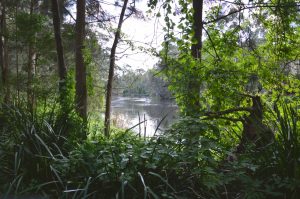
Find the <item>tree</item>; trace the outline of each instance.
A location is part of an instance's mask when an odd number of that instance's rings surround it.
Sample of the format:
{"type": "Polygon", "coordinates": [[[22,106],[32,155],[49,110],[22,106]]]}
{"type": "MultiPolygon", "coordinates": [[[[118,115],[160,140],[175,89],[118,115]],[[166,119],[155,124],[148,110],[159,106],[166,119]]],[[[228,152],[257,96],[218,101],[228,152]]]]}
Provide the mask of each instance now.
{"type": "MultiPolygon", "coordinates": [[[[203,0],[193,0],[193,33],[194,31],[193,38],[192,37],[193,42],[191,48],[191,53],[195,60],[200,63],[201,62],[202,48],[202,31],[203,27],[202,20],[203,4],[203,0]]],[[[195,116],[199,115],[200,111],[200,83],[199,78],[196,73],[193,73],[197,75],[191,77],[189,83],[189,87],[188,85],[189,92],[188,94],[191,98],[186,101],[190,104],[187,104],[188,107],[187,116],[195,116]]],[[[201,64],[197,64],[198,67],[201,64]]]]}
{"type": "Polygon", "coordinates": [[[172,9],[171,0],[162,4],[166,11],[166,43],[165,52],[161,54],[165,66],[163,71],[169,82],[169,87],[175,94],[176,99],[183,115],[196,116],[207,119],[216,119],[220,125],[228,125],[224,120],[234,125],[242,126],[240,147],[241,152],[246,139],[253,143],[262,131],[272,139],[270,132],[263,124],[263,117],[267,112],[264,107],[264,99],[275,104],[279,97],[285,97],[284,93],[290,92],[285,89],[298,90],[299,81],[291,74],[285,75],[283,71],[299,56],[298,44],[299,46],[299,22],[297,22],[299,4],[294,1],[270,1],[266,2],[254,1],[247,3],[222,1],[213,3],[202,22],[196,20],[202,17],[196,12],[201,10],[201,1],[195,1],[191,2],[179,1],[181,13],[178,28],[182,32],[180,37],[174,35],[174,23],[169,15],[177,12],[172,9]],[[174,57],[168,55],[169,48],[174,42],[179,50],[178,56],[174,57]],[[206,32],[202,46],[199,37],[201,29],[206,32]],[[201,86],[201,95],[193,97],[197,91],[196,86],[201,86]],[[202,106],[198,109],[193,107],[198,100],[202,106]],[[194,15],[190,14],[191,3],[193,3],[194,15]],[[191,56],[187,53],[190,46],[192,49],[191,56]],[[241,117],[241,113],[246,114],[241,117]],[[248,85],[252,81],[252,85],[248,85]]]}
{"type": "MultiPolygon", "coordinates": [[[[31,34],[31,39],[29,40],[28,53],[27,73],[28,74],[27,85],[27,99],[28,109],[31,110],[32,113],[35,105],[35,95],[34,90],[33,79],[35,74],[36,64],[36,57],[37,55],[35,50],[36,34],[35,32],[32,36],[31,34]]],[[[35,13],[34,13],[36,9],[37,4],[37,0],[31,0],[30,5],[30,20],[32,20],[35,13]]]]}
{"type": "Polygon", "coordinates": [[[83,49],[84,51],[85,29],[85,0],[77,0],[77,4],[76,29],[76,36],[75,47],[76,53],[75,57],[76,71],[76,77],[75,75],[76,83],[76,90],[75,103],[76,109],[80,117],[85,121],[87,120],[87,96],[86,75],[86,68],[84,60],[83,49]]]}
{"type": "Polygon", "coordinates": [[[198,59],[201,61],[202,40],[202,32],[203,26],[202,22],[203,4],[203,0],[193,0],[193,32],[194,30],[193,39],[194,40],[191,49],[192,56],[196,59],[198,59]]]}
{"type": "Polygon", "coordinates": [[[113,44],[111,50],[110,58],[109,71],[106,93],[106,100],[105,113],[105,117],[104,126],[105,124],[104,132],[105,136],[109,137],[110,133],[110,123],[111,107],[112,87],[114,73],[115,63],[115,57],[116,51],[120,36],[124,17],[127,6],[128,0],[124,0],[124,2],[119,19],[118,25],[116,30],[113,44]]]}
{"type": "Polygon", "coordinates": [[[242,152],[245,145],[251,143],[261,147],[262,143],[267,144],[273,139],[273,133],[263,123],[263,119],[269,110],[265,110],[265,101],[272,103],[274,108],[279,98],[289,97],[282,93],[286,93],[285,89],[297,90],[295,85],[299,85],[299,81],[292,74],[284,74],[283,71],[296,56],[299,52],[296,47],[300,43],[295,39],[299,33],[296,26],[291,26],[292,21],[296,22],[296,4],[289,2],[268,2],[262,6],[258,3],[249,5],[233,4],[229,12],[207,20],[207,31],[208,39],[205,44],[206,56],[207,65],[204,71],[204,76],[207,83],[207,87],[204,95],[209,105],[210,112],[215,112],[216,119],[221,115],[222,120],[227,120],[238,126],[238,121],[242,123],[241,139],[237,149],[238,152],[242,152]],[[249,9],[247,14],[242,12],[243,9],[249,9]],[[246,111],[242,117],[240,111],[246,111]],[[286,82],[294,82],[291,84],[286,82]]]}
{"type": "Polygon", "coordinates": [[[0,35],[0,55],[1,75],[1,84],[2,84],[1,88],[4,94],[3,99],[5,103],[8,103],[10,94],[8,80],[8,57],[7,38],[6,19],[6,0],[2,0],[0,4],[1,13],[0,18],[0,26],[1,30],[0,35]]]}
{"type": "MultiPolygon", "coordinates": [[[[197,1],[197,0],[189,2],[185,1],[179,1],[179,8],[173,5],[172,1],[169,0],[162,3],[166,11],[165,22],[167,32],[165,36],[164,49],[161,53],[163,61],[162,60],[163,67],[162,71],[170,83],[169,87],[175,95],[176,100],[180,107],[182,115],[194,117],[198,117],[205,106],[200,106],[201,102],[201,98],[200,91],[203,81],[201,77],[202,57],[202,37],[203,21],[202,17],[203,7],[203,0],[197,1]],[[176,46],[179,52],[177,57],[170,56],[170,50],[172,50],[172,46],[176,46]],[[178,15],[179,23],[177,24],[173,22],[172,15],[178,15]],[[179,37],[173,33],[179,30],[182,36],[179,37]]],[[[156,5],[158,1],[150,1],[150,5],[156,5]]]]}
{"type": "Polygon", "coordinates": [[[61,33],[61,24],[58,2],[58,0],[52,0],[52,13],[53,23],[55,36],[57,55],[58,66],[59,80],[59,88],[60,102],[62,106],[65,106],[66,101],[64,100],[66,96],[66,80],[67,72],[64,59],[64,55],[62,42],[61,33]]]}

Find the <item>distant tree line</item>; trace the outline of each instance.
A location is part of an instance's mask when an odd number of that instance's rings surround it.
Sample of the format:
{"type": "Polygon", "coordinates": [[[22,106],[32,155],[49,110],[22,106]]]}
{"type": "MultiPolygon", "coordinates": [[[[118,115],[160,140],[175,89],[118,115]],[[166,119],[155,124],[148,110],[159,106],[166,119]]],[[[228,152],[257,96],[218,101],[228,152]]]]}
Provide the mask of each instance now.
{"type": "Polygon", "coordinates": [[[168,83],[158,74],[157,73],[157,69],[151,69],[146,71],[142,70],[129,70],[125,72],[121,75],[117,76],[115,80],[114,90],[115,94],[126,96],[145,96],[158,97],[163,100],[168,100],[173,99],[171,92],[168,89],[168,83]]]}

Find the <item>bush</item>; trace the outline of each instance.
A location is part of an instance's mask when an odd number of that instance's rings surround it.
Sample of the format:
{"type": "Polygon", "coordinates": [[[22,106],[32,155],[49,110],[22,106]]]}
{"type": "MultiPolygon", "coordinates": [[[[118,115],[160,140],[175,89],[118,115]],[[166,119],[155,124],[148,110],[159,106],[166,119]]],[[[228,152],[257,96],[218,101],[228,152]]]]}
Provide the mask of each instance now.
{"type": "Polygon", "coordinates": [[[80,121],[71,115],[67,120],[61,121],[58,112],[52,110],[46,113],[34,115],[20,108],[6,106],[1,109],[0,172],[0,192],[5,194],[22,195],[29,193],[36,193],[55,198],[184,198],[289,198],[294,199],[299,195],[300,179],[299,164],[300,156],[298,113],[291,107],[283,106],[281,113],[276,110],[268,121],[275,134],[274,142],[259,149],[254,146],[249,145],[243,154],[234,154],[234,148],[236,142],[231,143],[227,140],[232,138],[224,134],[216,121],[203,121],[193,118],[185,118],[175,124],[162,135],[146,139],[142,139],[130,132],[116,129],[109,139],[99,134],[101,130],[91,130],[92,135],[86,140],[73,139],[71,129],[76,133],[80,133],[80,121]]]}

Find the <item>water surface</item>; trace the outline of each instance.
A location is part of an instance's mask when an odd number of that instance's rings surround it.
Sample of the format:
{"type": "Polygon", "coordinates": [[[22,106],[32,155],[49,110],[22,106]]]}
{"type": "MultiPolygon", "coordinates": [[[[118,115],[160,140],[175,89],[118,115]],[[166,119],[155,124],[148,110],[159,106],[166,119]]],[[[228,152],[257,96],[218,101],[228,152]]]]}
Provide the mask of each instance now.
{"type": "Polygon", "coordinates": [[[175,121],[178,116],[178,108],[174,101],[164,100],[160,100],[159,98],[143,97],[122,97],[118,96],[113,98],[112,103],[112,123],[117,126],[121,128],[130,128],[136,125],[132,130],[138,134],[149,136],[153,136],[155,131],[157,135],[171,125],[175,121]],[[137,124],[142,123],[139,125],[137,124]]]}

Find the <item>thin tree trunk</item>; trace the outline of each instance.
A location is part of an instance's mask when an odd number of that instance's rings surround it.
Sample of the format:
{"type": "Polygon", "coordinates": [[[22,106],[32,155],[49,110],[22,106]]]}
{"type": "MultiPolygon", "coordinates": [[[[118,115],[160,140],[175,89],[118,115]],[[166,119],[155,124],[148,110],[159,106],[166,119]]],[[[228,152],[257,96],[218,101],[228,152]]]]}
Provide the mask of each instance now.
{"type": "MultiPolygon", "coordinates": [[[[35,41],[31,41],[29,42],[28,53],[28,59],[27,72],[28,76],[27,89],[27,97],[28,109],[32,112],[34,109],[35,101],[35,97],[33,85],[33,80],[35,73],[36,56],[35,47],[35,41]]],[[[30,14],[31,16],[34,12],[34,8],[36,5],[36,0],[31,0],[30,10],[30,14]]],[[[32,36],[35,37],[35,36],[36,35],[32,36]]]]}
{"type": "Polygon", "coordinates": [[[2,10],[1,11],[1,20],[0,24],[1,30],[0,49],[0,61],[2,73],[1,75],[2,85],[2,89],[4,96],[3,100],[4,100],[5,104],[9,102],[10,92],[8,81],[8,51],[7,46],[6,27],[6,1],[4,0],[1,3],[2,10]]]}
{"type": "Polygon", "coordinates": [[[27,70],[28,80],[27,85],[28,83],[27,92],[27,97],[28,109],[33,112],[35,100],[33,84],[33,80],[35,72],[34,73],[35,65],[35,58],[36,54],[34,51],[34,46],[33,44],[29,44],[28,53],[28,63],[27,70]]]}
{"type": "MultiPolygon", "coordinates": [[[[194,9],[193,18],[193,23],[194,37],[193,39],[197,42],[192,45],[191,49],[191,53],[194,58],[200,62],[201,62],[202,40],[202,34],[203,24],[202,20],[203,4],[203,0],[193,0],[193,11],[194,9]]],[[[199,113],[201,107],[200,106],[200,86],[198,76],[193,74],[197,74],[197,72],[192,74],[191,73],[191,77],[189,81],[189,98],[187,104],[187,115],[190,116],[197,116],[199,113]]]]}
{"type": "Polygon", "coordinates": [[[4,61],[4,52],[3,37],[4,31],[3,31],[4,15],[3,3],[1,0],[0,4],[0,8],[2,8],[2,9],[0,13],[1,14],[0,17],[0,60],[1,74],[0,72],[1,77],[0,88],[1,93],[3,93],[4,88],[3,81],[3,77],[4,61]]]}
{"type": "Polygon", "coordinates": [[[0,58],[1,74],[0,72],[1,78],[1,93],[4,93],[4,75],[5,66],[4,61],[4,32],[5,14],[5,8],[4,1],[1,1],[0,4],[1,11],[0,20],[0,58]]]}
{"type": "MultiPolygon", "coordinates": [[[[18,37],[16,33],[15,42],[15,51],[16,55],[15,53],[16,61],[16,82],[17,98],[17,104],[19,104],[20,98],[19,80],[19,59],[18,42],[18,37]]],[[[18,14],[18,4],[17,2],[15,9],[15,18],[17,18],[18,14]]],[[[17,33],[17,22],[15,25],[15,30],[17,33]]]]}
{"type": "Polygon", "coordinates": [[[76,94],[75,99],[76,109],[81,118],[85,121],[87,120],[87,96],[86,75],[86,69],[84,61],[83,52],[84,47],[85,29],[85,0],[77,0],[77,8],[76,29],[76,45],[75,43],[76,49],[76,94]]]}
{"type": "Polygon", "coordinates": [[[60,100],[61,106],[65,106],[66,101],[64,100],[66,96],[66,81],[67,71],[65,65],[63,48],[61,34],[61,24],[59,10],[58,4],[58,0],[52,0],[52,13],[54,30],[56,43],[57,57],[58,64],[59,84],[59,90],[60,100]]]}
{"type": "Polygon", "coordinates": [[[122,25],[125,13],[125,11],[127,7],[128,0],[124,0],[124,2],[119,20],[117,29],[115,33],[115,36],[113,44],[111,49],[110,60],[109,71],[107,87],[106,92],[107,92],[106,97],[106,102],[105,119],[104,126],[105,124],[104,132],[105,136],[109,137],[110,133],[110,125],[111,107],[112,87],[113,79],[114,75],[115,59],[116,50],[117,46],[120,36],[122,25]]]}

